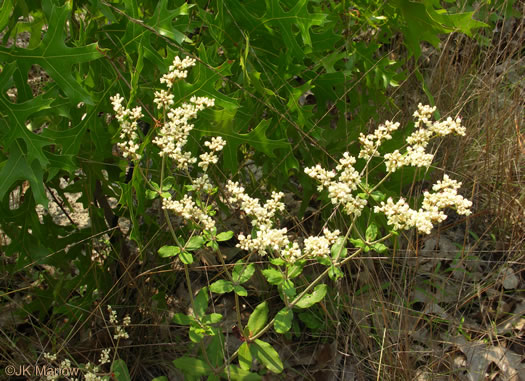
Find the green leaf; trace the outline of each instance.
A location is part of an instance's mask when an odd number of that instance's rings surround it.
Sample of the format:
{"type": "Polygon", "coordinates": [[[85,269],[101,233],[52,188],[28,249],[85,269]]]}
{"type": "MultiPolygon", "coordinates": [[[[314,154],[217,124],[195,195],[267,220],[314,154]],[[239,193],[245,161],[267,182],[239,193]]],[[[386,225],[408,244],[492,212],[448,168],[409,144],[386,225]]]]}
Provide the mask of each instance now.
{"type": "Polygon", "coordinates": [[[245,370],[249,370],[251,368],[252,362],[252,356],[247,342],[243,342],[239,348],[238,354],[239,364],[241,368],[245,370]]]}
{"type": "Polygon", "coordinates": [[[270,158],[278,157],[274,151],[278,149],[285,149],[291,151],[290,143],[283,139],[270,139],[265,135],[272,121],[262,119],[257,126],[248,133],[240,133],[234,130],[233,121],[224,123],[217,129],[197,129],[202,133],[208,135],[217,135],[221,136],[228,142],[224,150],[224,154],[225,166],[229,169],[233,171],[238,167],[238,151],[240,146],[244,144],[248,144],[258,151],[263,153],[270,158]]]}
{"type": "Polygon", "coordinates": [[[11,188],[13,184],[19,180],[23,180],[27,179],[30,183],[33,195],[37,204],[40,204],[47,208],[48,202],[43,183],[43,171],[39,162],[35,160],[29,165],[17,142],[10,147],[10,154],[7,162],[2,163],[3,167],[0,172],[0,200],[3,200],[5,196],[11,188]]]}
{"type": "Polygon", "coordinates": [[[208,329],[196,323],[192,323],[189,330],[189,337],[192,342],[196,343],[200,343],[208,333],[208,329]]]}
{"type": "Polygon", "coordinates": [[[388,247],[382,243],[377,243],[373,245],[372,244],[372,249],[378,253],[383,253],[387,251],[388,249],[388,247]]]}
{"type": "Polygon", "coordinates": [[[314,290],[311,294],[307,294],[296,303],[295,306],[301,308],[308,308],[315,304],[319,302],[323,299],[327,292],[327,285],[325,284],[321,284],[316,286],[315,286],[314,290]]]}
{"type": "Polygon", "coordinates": [[[280,374],[283,370],[283,365],[276,350],[268,343],[258,339],[251,345],[252,353],[257,359],[269,370],[274,373],[280,374]]]}
{"type": "Polygon", "coordinates": [[[376,239],[378,232],[378,228],[376,224],[372,222],[367,228],[366,230],[365,237],[368,242],[370,242],[376,239]]]}
{"type": "Polygon", "coordinates": [[[384,200],[386,197],[386,195],[385,194],[381,192],[376,190],[371,193],[371,198],[372,196],[373,200],[377,202],[384,201],[384,200]]]}
{"type": "Polygon", "coordinates": [[[184,325],[189,325],[193,322],[195,321],[193,317],[186,315],[182,313],[175,313],[172,320],[175,324],[184,325]]]}
{"type": "Polygon", "coordinates": [[[48,20],[48,29],[41,43],[35,49],[25,49],[14,46],[10,48],[0,47],[0,60],[7,62],[16,62],[22,72],[26,73],[32,65],[39,64],[64,92],[70,101],[75,105],[81,102],[88,104],[93,104],[93,100],[90,94],[77,81],[72,74],[74,65],[95,60],[103,56],[98,52],[96,43],[84,46],[72,47],[66,46],[65,41],[68,39],[66,35],[66,23],[70,18],[72,3],[68,2],[62,7],[54,5],[48,0],[44,9],[49,9],[48,20]]]}
{"type": "Polygon", "coordinates": [[[203,287],[199,292],[195,298],[194,302],[195,306],[195,310],[194,312],[197,317],[203,317],[208,307],[208,291],[207,287],[203,287]]]}
{"type": "Polygon", "coordinates": [[[290,308],[286,307],[285,307],[278,312],[275,317],[274,323],[274,327],[276,331],[277,332],[283,334],[289,331],[292,325],[293,316],[293,312],[290,308]]]}
{"type": "Polygon", "coordinates": [[[213,373],[213,371],[210,367],[204,360],[193,358],[183,356],[177,359],[173,360],[175,367],[181,370],[184,374],[196,376],[204,376],[208,374],[213,373]]]}
{"type": "Polygon", "coordinates": [[[200,236],[192,236],[187,242],[185,246],[185,249],[188,250],[196,250],[202,248],[204,245],[204,241],[205,243],[204,237],[200,236]]]}
{"type": "Polygon", "coordinates": [[[405,23],[404,32],[407,45],[411,54],[418,58],[421,54],[420,41],[427,41],[437,48],[439,45],[439,34],[444,33],[449,33],[459,30],[468,35],[472,35],[472,29],[489,26],[481,22],[472,19],[473,12],[451,14],[444,9],[435,9],[432,1],[423,1],[423,3],[418,3],[408,0],[395,0],[392,2],[398,6],[401,10],[405,23]]]}
{"type": "Polygon", "coordinates": [[[249,329],[250,336],[256,335],[265,325],[267,321],[268,317],[268,313],[269,309],[266,300],[256,307],[250,316],[247,324],[247,328],[249,329]]]}
{"type": "Polygon", "coordinates": [[[160,256],[164,258],[171,257],[178,255],[181,251],[180,247],[176,246],[172,246],[166,245],[160,248],[159,247],[158,253],[160,256]]]}
{"type": "Polygon", "coordinates": [[[228,380],[237,381],[261,381],[262,377],[256,373],[252,373],[247,370],[238,367],[234,365],[230,365],[225,368],[221,374],[221,376],[228,380]]]}
{"type": "Polygon", "coordinates": [[[303,312],[299,313],[299,318],[307,327],[313,331],[317,331],[318,330],[323,326],[323,322],[322,321],[319,317],[308,310],[303,312]]]}
{"type": "Polygon", "coordinates": [[[230,240],[233,236],[234,235],[233,231],[226,231],[228,232],[223,232],[219,233],[216,237],[217,241],[226,241],[230,240]]]}
{"type": "Polygon", "coordinates": [[[192,264],[193,262],[193,257],[191,253],[187,251],[183,250],[180,254],[180,258],[183,263],[187,265],[192,264]]]}
{"type": "Polygon", "coordinates": [[[179,16],[188,14],[189,9],[194,6],[186,3],[175,9],[171,10],[167,9],[168,0],[160,0],[157,4],[153,15],[145,23],[155,29],[159,34],[167,37],[175,41],[179,44],[186,42],[192,42],[189,38],[173,26],[173,20],[179,16]]]}
{"type": "Polygon", "coordinates": [[[115,376],[114,378],[119,381],[131,381],[129,371],[126,364],[124,360],[118,359],[111,364],[111,371],[115,376]]]}
{"type": "Polygon", "coordinates": [[[155,378],[151,380],[153,381],[169,381],[167,377],[165,376],[161,376],[157,377],[155,377],[155,378]]]}
{"type": "Polygon", "coordinates": [[[246,297],[248,294],[247,290],[242,286],[238,285],[234,285],[233,289],[236,294],[240,296],[246,297]]]}
{"type": "Polygon", "coordinates": [[[362,248],[365,253],[369,251],[370,250],[370,246],[366,245],[366,244],[363,240],[359,239],[353,239],[351,238],[350,240],[353,245],[358,248],[362,248]]]}
{"type": "Polygon", "coordinates": [[[270,269],[264,269],[262,272],[265,277],[270,284],[277,285],[281,284],[284,281],[283,274],[277,270],[272,268],[268,268],[270,269]]]}
{"type": "Polygon", "coordinates": [[[288,279],[293,279],[300,275],[301,274],[306,263],[305,261],[297,261],[288,267],[288,279]]]}
{"type": "Polygon", "coordinates": [[[0,10],[0,33],[6,27],[9,21],[9,19],[14,8],[13,5],[13,1],[11,0],[5,0],[2,5],[1,9],[0,10]]]}
{"type": "Polygon", "coordinates": [[[299,29],[303,44],[308,47],[312,47],[312,43],[310,33],[310,29],[314,26],[321,26],[326,18],[326,14],[308,12],[308,0],[298,0],[295,4],[287,13],[281,8],[281,4],[279,0],[267,0],[267,11],[262,18],[263,22],[270,27],[275,25],[279,28],[279,32],[274,32],[284,42],[284,46],[288,47],[288,56],[296,58],[302,58],[309,49],[299,45],[294,34],[294,27],[299,29]]]}
{"type": "Polygon", "coordinates": [[[238,261],[234,267],[232,274],[233,281],[238,284],[242,284],[248,281],[253,275],[255,271],[255,264],[251,263],[247,265],[241,261],[238,261]]]}
{"type": "Polygon", "coordinates": [[[342,271],[339,267],[337,267],[332,264],[330,267],[328,274],[328,277],[329,275],[330,279],[335,280],[342,278],[344,275],[342,271]]]}
{"type": "Polygon", "coordinates": [[[282,258],[270,258],[270,263],[276,266],[281,266],[286,264],[286,260],[285,262],[282,258]]]}
{"type": "Polygon", "coordinates": [[[294,283],[289,279],[280,284],[278,287],[279,287],[281,291],[285,293],[289,299],[294,298],[296,294],[296,290],[294,286],[294,283]]]}
{"type": "Polygon", "coordinates": [[[338,237],[338,238],[331,248],[331,255],[333,259],[337,259],[335,258],[341,259],[346,257],[348,252],[346,248],[344,247],[347,240],[343,237],[338,237]]]}
{"type": "Polygon", "coordinates": [[[204,324],[215,324],[221,321],[223,316],[221,314],[217,313],[211,313],[213,314],[205,315],[201,320],[201,322],[204,324]]]}
{"type": "Polygon", "coordinates": [[[234,287],[231,281],[226,280],[222,279],[219,279],[210,285],[210,291],[214,292],[215,293],[222,294],[230,292],[234,289],[234,287]]]}

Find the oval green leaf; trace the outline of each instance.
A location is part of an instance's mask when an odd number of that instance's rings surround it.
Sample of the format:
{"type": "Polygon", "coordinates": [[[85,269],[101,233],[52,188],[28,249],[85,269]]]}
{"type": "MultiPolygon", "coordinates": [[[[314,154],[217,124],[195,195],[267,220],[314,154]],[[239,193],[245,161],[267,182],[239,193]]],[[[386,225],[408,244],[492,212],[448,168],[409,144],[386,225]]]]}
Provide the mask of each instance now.
{"type": "Polygon", "coordinates": [[[220,279],[210,285],[210,290],[215,293],[220,294],[222,294],[230,292],[234,289],[234,287],[231,281],[226,280],[222,279],[220,279]]]}
{"type": "Polygon", "coordinates": [[[158,250],[158,254],[162,257],[164,258],[171,257],[178,255],[180,252],[180,247],[176,246],[171,246],[165,245],[158,250]]]}
{"type": "Polygon", "coordinates": [[[303,308],[308,308],[322,300],[326,294],[327,290],[327,285],[325,284],[320,284],[315,287],[313,292],[302,297],[295,305],[296,307],[303,308]]]}
{"type": "Polygon", "coordinates": [[[293,312],[290,308],[286,307],[285,307],[278,312],[275,317],[274,324],[275,331],[279,333],[283,334],[289,331],[292,325],[293,316],[293,312]]]}
{"type": "Polygon", "coordinates": [[[283,365],[276,350],[268,343],[261,340],[257,339],[252,346],[256,358],[269,370],[274,373],[280,374],[283,370],[283,365]]]}
{"type": "Polygon", "coordinates": [[[269,309],[266,301],[257,306],[252,313],[249,318],[247,325],[251,336],[257,334],[265,325],[267,321],[268,317],[268,313],[269,309]]]}
{"type": "Polygon", "coordinates": [[[239,348],[238,354],[239,364],[241,368],[245,370],[249,370],[251,368],[252,362],[252,356],[247,342],[243,342],[239,348]]]}

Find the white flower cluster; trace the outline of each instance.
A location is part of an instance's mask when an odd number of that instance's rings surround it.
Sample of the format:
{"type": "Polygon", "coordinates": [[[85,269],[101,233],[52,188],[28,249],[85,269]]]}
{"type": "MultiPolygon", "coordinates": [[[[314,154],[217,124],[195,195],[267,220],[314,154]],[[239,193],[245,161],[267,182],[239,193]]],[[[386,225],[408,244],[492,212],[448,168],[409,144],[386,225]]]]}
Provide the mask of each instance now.
{"type": "Polygon", "coordinates": [[[173,200],[170,195],[169,198],[164,198],[162,202],[162,208],[169,210],[182,217],[186,220],[191,220],[197,223],[202,225],[205,229],[210,230],[215,227],[215,221],[206,213],[200,208],[196,204],[193,200],[192,197],[187,194],[186,193],[181,201],[173,200]]]}
{"type": "Polygon", "coordinates": [[[362,209],[366,206],[367,201],[358,197],[353,196],[352,192],[356,190],[361,180],[360,174],[353,166],[357,160],[345,151],[336,168],[337,172],[333,171],[328,171],[322,168],[318,163],[315,167],[305,168],[305,173],[319,182],[318,190],[322,191],[325,187],[328,191],[328,195],[333,205],[342,205],[345,212],[350,215],[360,216],[362,209]]]}
{"type": "MultiPolygon", "coordinates": [[[[160,82],[166,85],[168,89],[159,90],[155,92],[154,102],[165,116],[155,138],[151,141],[160,148],[160,156],[172,159],[178,169],[188,171],[191,165],[197,163],[197,158],[192,156],[192,153],[184,149],[194,125],[190,121],[197,117],[198,112],[215,105],[214,99],[194,96],[176,108],[171,108],[175,102],[171,89],[176,80],[186,78],[188,73],[187,69],[195,65],[196,60],[187,57],[181,60],[177,55],[170,67],[168,73],[162,76],[160,82]]],[[[111,98],[115,112],[122,127],[121,138],[129,138],[127,142],[118,144],[123,149],[125,157],[133,152],[135,159],[141,157],[134,154],[139,146],[134,143],[136,136],[137,119],[143,116],[139,107],[132,110],[127,110],[121,105],[123,98],[118,95],[111,98]]],[[[162,209],[171,210],[185,219],[194,221],[208,229],[215,227],[215,222],[206,212],[204,207],[198,207],[192,197],[185,195],[181,201],[172,200],[171,196],[163,199],[162,209]]],[[[205,173],[209,166],[218,162],[217,153],[223,149],[226,143],[222,137],[214,137],[204,143],[211,151],[201,154],[198,165],[205,173]]],[[[213,187],[207,174],[203,173],[191,180],[195,190],[207,192],[211,191],[213,187]]]]}
{"type": "Polygon", "coordinates": [[[188,164],[193,164],[198,160],[194,157],[192,157],[191,152],[185,152],[183,149],[187,142],[189,134],[195,125],[188,122],[197,116],[197,113],[205,108],[214,106],[214,100],[206,97],[197,97],[193,96],[188,103],[184,103],[175,109],[170,109],[167,114],[167,119],[161,127],[156,138],[152,141],[161,148],[160,156],[167,156],[174,160],[179,169],[188,169],[188,164]]]}
{"type": "Polygon", "coordinates": [[[244,250],[251,251],[256,251],[262,255],[266,255],[268,248],[276,252],[289,249],[288,254],[293,252],[289,250],[291,244],[287,234],[287,228],[278,229],[274,228],[272,220],[278,211],[284,211],[285,205],[280,201],[284,195],[282,192],[272,192],[272,197],[262,207],[258,198],[253,198],[247,195],[244,188],[237,182],[233,182],[229,180],[226,186],[229,197],[228,201],[239,206],[242,210],[252,218],[252,224],[257,227],[256,237],[246,236],[242,233],[238,235],[239,242],[237,246],[244,250]]]}
{"type": "Polygon", "coordinates": [[[137,129],[138,126],[137,121],[144,116],[141,107],[136,107],[130,110],[124,107],[121,103],[125,100],[118,94],[110,98],[114,110],[116,114],[116,117],[121,127],[120,139],[123,140],[116,145],[122,150],[124,158],[130,157],[135,160],[139,160],[141,157],[137,152],[139,148],[139,144],[135,142],[138,138],[137,129]]]}
{"type": "Polygon", "coordinates": [[[176,55],[172,64],[169,68],[169,72],[163,76],[160,80],[161,83],[165,83],[168,88],[171,88],[174,83],[177,79],[186,79],[188,72],[186,69],[190,67],[195,66],[196,60],[191,58],[187,57],[182,60],[176,55]]]}
{"type": "Polygon", "coordinates": [[[420,103],[417,111],[412,115],[416,118],[415,125],[416,129],[407,139],[408,146],[405,154],[401,154],[399,150],[384,155],[385,163],[388,172],[395,172],[399,167],[406,166],[427,167],[431,165],[434,155],[424,152],[430,139],[434,136],[444,136],[453,133],[464,136],[465,134],[465,129],[461,124],[461,118],[453,119],[450,117],[443,121],[432,121],[432,114],[436,109],[435,107],[425,106],[420,103]]]}
{"type": "Polygon", "coordinates": [[[227,142],[221,137],[212,137],[211,141],[207,141],[203,144],[208,147],[212,152],[208,152],[204,153],[199,156],[200,160],[198,166],[200,167],[206,172],[210,164],[216,164],[218,161],[218,157],[214,152],[219,152],[223,149],[227,142]]]}
{"type": "Polygon", "coordinates": [[[117,315],[110,305],[108,305],[107,308],[109,315],[109,322],[114,326],[115,332],[113,337],[115,340],[124,339],[129,339],[129,334],[125,331],[125,327],[128,327],[131,323],[131,319],[129,315],[126,315],[123,319],[122,325],[120,325],[118,320],[117,315]]]}
{"type": "Polygon", "coordinates": [[[111,349],[109,348],[105,349],[103,349],[100,356],[99,363],[101,365],[103,365],[110,362],[110,357],[111,349]]]}
{"type": "Polygon", "coordinates": [[[317,256],[326,256],[330,255],[330,248],[333,243],[337,240],[340,235],[340,231],[336,229],[336,230],[332,232],[326,228],[324,228],[322,236],[315,237],[311,236],[305,239],[304,244],[304,251],[306,255],[317,256]]]}
{"type": "Polygon", "coordinates": [[[422,207],[417,211],[410,208],[406,201],[402,198],[395,204],[391,197],[386,202],[381,202],[381,205],[374,208],[374,212],[378,213],[381,212],[386,215],[388,224],[393,226],[397,230],[406,230],[415,227],[418,231],[429,234],[435,223],[443,222],[447,217],[442,210],[448,207],[452,207],[456,208],[458,214],[467,215],[471,213],[470,208],[473,204],[468,200],[464,199],[463,196],[457,194],[457,191],[462,184],[451,179],[445,174],[443,180],[436,183],[433,187],[435,193],[425,192],[422,207]]]}
{"type": "Polygon", "coordinates": [[[387,120],[384,125],[380,125],[374,132],[373,134],[369,134],[365,136],[362,132],[360,135],[359,140],[362,146],[358,157],[367,160],[374,156],[379,156],[378,148],[383,142],[383,141],[392,139],[391,133],[398,129],[401,124],[397,122],[393,123],[387,120]]]}
{"type": "Polygon", "coordinates": [[[272,192],[271,198],[262,206],[259,199],[250,197],[245,193],[245,189],[237,182],[228,181],[226,186],[229,196],[228,201],[236,205],[252,218],[252,225],[257,228],[254,238],[241,233],[237,237],[239,241],[237,247],[247,251],[256,251],[261,255],[267,255],[269,249],[275,253],[279,253],[282,259],[292,262],[300,258],[325,256],[330,254],[330,246],[336,241],[340,234],[338,230],[332,232],[328,229],[324,229],[322,237],[309,237],[304,240],[304,252],[296,241],[291,241],[287,234],[287,228],[278,229],[273,226],[273,220],[277,212],[285,210],[285,206],[281,201],[284,195],[282,192],[272,192]]]}

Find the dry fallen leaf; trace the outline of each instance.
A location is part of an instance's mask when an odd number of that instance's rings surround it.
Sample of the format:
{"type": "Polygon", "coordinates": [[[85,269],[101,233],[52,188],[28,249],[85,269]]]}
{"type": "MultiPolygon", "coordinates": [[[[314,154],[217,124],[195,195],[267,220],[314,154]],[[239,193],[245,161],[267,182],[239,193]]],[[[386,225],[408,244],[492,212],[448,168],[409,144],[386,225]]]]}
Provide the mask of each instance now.
{"type": "Polygon", "coordinates": [[[508,290],[511,289],[515,289],[518,287],[519,283],[519,279],[514,272],[512,268],[508,267],[504,267],[500,272],[501,280],[502,286],[503,284],[504,289],[508,290]]]}
{"type": "Polygon", "coordinates": [[[450,340],[466,355],[467,367],[467,376],[469,381],[484,381],[489,365],[493,362],[500,370],[501,379],[507,381],[525,381],[525,365],[521,363],[521,356],[503,347],[488,345],[481,341],[472,341],[468,342],[463,336],[459,336],[450,340]]]}

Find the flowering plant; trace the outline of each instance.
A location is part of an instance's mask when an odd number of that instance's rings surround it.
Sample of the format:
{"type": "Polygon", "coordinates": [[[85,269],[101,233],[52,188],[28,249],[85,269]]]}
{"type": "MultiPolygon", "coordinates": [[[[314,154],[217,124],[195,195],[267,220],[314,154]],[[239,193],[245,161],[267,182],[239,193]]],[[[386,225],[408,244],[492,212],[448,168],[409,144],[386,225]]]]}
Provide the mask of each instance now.
{"type": "MultiPolygon", "coordinates": [[[[341,210],[349,219],[349,227],[342,231],[324,226],[320,235],[297,237],[279,224],[279,217],[285,210],[284,193],[274,191],[266,201],[251,197],[240,182],[229,180],[224,185],[215,183],[208,174],[210,168],[219,162],[218,154],[228,142],[218,135],[203,143],[208,151],[197,156],[185,148],[194,126],[191,122],[203,109],[214,107],[214,99],[196,96],[176,107],[174,96],[170,91],[175,81],[186,78],[188,69],[196,64],[194,59],[176,57],[161,81],[167,88],[155,92],[154,101],[162,118],[158,122],[157,136],[151,141],[158,147],[162,161],[159,181],[140,171],[145,181],[161,200],[163,213],[174,244],[161,247],[158,252],[161,257],[179,257],[184,267],[191,304],[188,314],[176,313],[173,322],[189,326],[189,338],[199,346],[199,358],[182,357],[174,361],[177,368],[196,376],[211,374],[237,378],[258,376],[251,372],[254,358],[270,371],[280,374],[283,365],[276,350],[267,342],[259,339],[271,328],[282,335],[291,329],[295,310],[309,308],[324,298],[329,288],[323,282],[327,276],[335,280],[343,276],[342,266],[363,251],[374,250],[380,252],[387,250],[384,242],[398,231],[414,228],[428,235],[434,226],[446,219],[445,208],[455,208],[458,214],[469,215],[471,203],[457,193],[461,184],[446,175],[432,187],[432,192],[425,192],[420,209],[412,209],[404,198],[387,198],[378,189],[392,174],[404,166],[429,167],[434,157],[425,151],[430,139],[454,133],[464,135],[465,131],[460,119],[432,120],[433,107],[420,105],[414,114],[416,130],[406,139],[407,145],[403,151],[381,152],[382,143],[392,138],[392,134],[401,124],[387,121],[370,134],[359,136],[361,148],[357,158],[345,151],[333,170],[317,165],[304,169],[305,173],[317,182],[318,193],[326,192],[334,211],[341,210]],[[277,287],[284,306],[270,320],[268,304],[264,301],[255,308],[247,322],[242,319],[240,298],[248,296],[247,285],[256,270],[255,257],[268,257],[269,266],[261,270],[268,283],[277,287]],[[239,231],[236,235],[237,247],[248,255],[231,266],[226,263],[219,242],[232,239],[235,234],[231,231],[217,233],[217,211],[219,202],[248,215],[252,231],[239,231]],[[216,294],[235,293],[236,324],[242,343],[233,354],[227,353],[224,335],[226,328],[220,326],[223,315],[208,312],[209,291],[216,294]],[[224,277],[199,290],[194,298],[189,266],[195,261],[192,252],[206,246],[213,249],[223,267],[224,277]],[[369,224],[364,235],[356,226],[365,208],[374,213],[385,215],[391,230],[382,236],[376,224],[369,224]],[[386,174],[375,184],[369,184],[370,161],[375,157],[383,158],[386,174]],[[307,261],[316,261],[326,268],[314,279],[299,278],[307,261]],[[174,170],[188,180],[183,189],[171,183],[166,187],[166,172],[174,170]],[[178,229],[173,225],[170,213],[180,216],[187,229],[178,229]],[[363,165],[360,171],[355,168],[359,160],[363,165]],[[205,340],[211,340],[211,344],[205,346],[205,340]],[[218,188],[220,197],[214,197],[218,188]]],[[[122,106],[123,98],[118,94],[111,99],[121,130],[119,147],[123,156],[137,162],[142,158],[137,129],[138,121],[143,115],[140,107],[129,109],[122,106]]]]}

